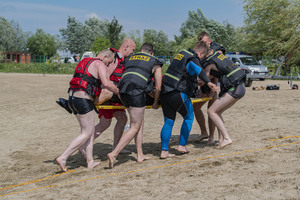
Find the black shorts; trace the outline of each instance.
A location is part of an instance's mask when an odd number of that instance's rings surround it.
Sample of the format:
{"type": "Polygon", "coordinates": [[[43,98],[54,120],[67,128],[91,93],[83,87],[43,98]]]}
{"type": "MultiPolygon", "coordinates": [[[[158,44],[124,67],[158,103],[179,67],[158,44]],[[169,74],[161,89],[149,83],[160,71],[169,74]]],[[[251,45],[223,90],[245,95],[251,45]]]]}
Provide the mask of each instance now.
{"type": "Polygon", "coordinates": [[[243,83],[239,85],[230,89],[229,89],[227,93],[235,99],[240,99],[244,96],[246,91],[244,83],[243,83]]]}
{"type": "Polygon", "coordinates": [[[92,101],[89,99],[82,98],[71,96],[69,96],[69,98],[68,102],[69,106],[75,115],[78,114],[85,114],[93,110],[94,110],[95,107],[93,101],[92,101]]]}
{"type": "Polygon", "coordinates": [[[179,113],[184,117],[188,114],[188,111],[184,101],[181,95],[181,92],[176,90],[173,91],[162,95],[161,94],[160,99],[164,116],[170,119],[175,120],[177,111],[179,113]]]}
{"type": "Polygon", "coordinates": [[[127,108],[132,107],[145,107],[147,105],[152,105],[154,103],[154,99],[152,98],[144,92],[144,93],[137,95],[133,96],[133,95],[124,94],[122,93],[120,94],[122,101],[127,108]]]}

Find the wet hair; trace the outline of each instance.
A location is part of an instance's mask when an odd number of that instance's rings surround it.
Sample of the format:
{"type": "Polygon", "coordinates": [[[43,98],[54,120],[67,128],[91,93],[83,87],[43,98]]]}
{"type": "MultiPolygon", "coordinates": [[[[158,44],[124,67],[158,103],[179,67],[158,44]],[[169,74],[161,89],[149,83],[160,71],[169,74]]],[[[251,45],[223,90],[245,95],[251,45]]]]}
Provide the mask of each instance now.
{"type": "Polygon", "coordinates": [[[199,52],[204,51],[204,54],[207,55],[209,51],[209,47],[207,46],[205,42],[201,41],[200,41],[196,42],[196,43],[193,48],[193,50],[196,50],[194,51],[199,52]]]}
{"type": "Polygon", "coordinates": [[[142,50],[147,53],[152,54],[154,49],[152,44],[148,43],[144,43],[141,47],[140,49],[142,52],[142,50]]]}
{"type": "Polygon", "coordinates": [[[198,41],[202,41],[202,40],[205,36],[209,37],[208,33],[204,31],[203,31],[199,33],[198,38],[197,36],[198,41]]]}

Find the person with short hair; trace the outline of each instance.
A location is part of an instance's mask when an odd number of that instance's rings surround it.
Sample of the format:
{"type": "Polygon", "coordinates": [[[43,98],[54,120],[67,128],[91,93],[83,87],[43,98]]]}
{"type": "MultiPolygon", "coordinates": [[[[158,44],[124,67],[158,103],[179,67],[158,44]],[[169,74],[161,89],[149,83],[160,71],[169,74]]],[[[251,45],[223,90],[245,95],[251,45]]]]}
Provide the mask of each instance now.
{"type": "MultiPolygon", "coordinates": [[[[123,133],[128,120],[125,109],[99,109],[98,112],[99,123],[95,126],[95,130],[94,139],[95,139],[99,136],[111,125],[112,119],[114,116],[117,121],[114,128],[114,137],[113,141],[112,150],[117,145],[123,133]]],[[[119,50],[110,48],[115,52],[115,58],[114,62],[109,65],[108,69],[108,73],[111,80],[117,87],[119,83],[123,74],[125,68],[124,64],[126,58],[134,53],[136,46],[132,39],[127,38],[123,40],[119,50]]],[[[112,92],[108,90],[103,90],[103,91],[99,98],[99,102],[102,103],[112,98],[113,97],[114,101],[109,101],[109,105],[122,105],[122,103],[117,96],[113,96],[112,92]]],[[[124,148],[120,153],[130,153],[130,151],[124,148]]]]}
{"type": "Polygon", "coordinates": [[[220,82],[220,91],[219,96],[208,109],[208,115],[213,122],[217,128],[219,133],[219,140],[217,148],[223,148],[233,143],[225,127],[224,122],[222,117],[222,113],[233,105],[240,99],[245,95],[245,82],[246,74],[238,67],[227,57],[223,54],[209,50],[208,51],[209,47],[203,42],[198,42],[200,47],[205,53],[200,56],[200,59],[206,72],[208,77],[212,80],[215,76],[220,82]]]}
{"type": "Polygon", "coordinates": [[[198,77],[210,88],[214,91],[216,87],[207,76],[200,63],[199,56],[206,53],[195,44],[194,49],[184,50],[178,53],[174,58],[162,79],[162,90],[160,98],[164,116],[164,124],[161,131],[161,153],[160,158],[163,159],[170,157],[174,157],[176,155],[169,152],[169,143],[177,112],[183,117],[183,122],[180,131],[180,135],[179,144],[176,150],[181,153],[189,153],[186,146],[194,118],[193,106],[190,97],[197,97],[198,89],[198,77]]]}
{"type": "MultiPolygon", "coordinates": [[[[119,141],[123,133],[126,124],[128,120],[125,109],[113,109],[107,110],[98,109],[98,115],[99,121],[95,128],[95,132],[93,140],[100,136],[111,124],[113,116],[117,121],[114,128],[113,150],[119,141]]],[[[108,76],[113,83],[117,86],[120,80],[124,70],[124,59],[128,56],[134,53],[136,46],[132,39],[127,38],[123,40],[119,50],[110,47],[110,49],[114,54],[114,60],[108,67],[108,76]]],[[[103,88],[99,97],[97,100],[97,102],[99,105],[113,97],[113,93],[107,89],[103,88]]],[[[86,146],[89,144],[85,143],[80,149],[80,151],[85,158],[87,153],[86,150],[90,153],[93,151],[90,148],[94,145],[88,143],[92,146],[86,146]]],[[[59,98],[58,104],[64,108],[70,113],[73,113],[68,106],[68,101],[62,98],[59,98]]],[[[114,98],[114,102],[109,102],[110,105],[115,105],[117,106],[122,104],[116,95],[114,98]]],[[[124,149],[120,153],[130,153],[130,150],[124,149]]]]}
{"type": "MultiPolygon", "coordinates": [[[[196,120],[200,128],[201,133],[200,134],[194,141],[196,142],[200,142],[205,139],[208,139],[207,144],[210,145],[214,145],[215,143],[214,137],[215,127],[214,123],[212,122],[210,118],[208,118],[208,122],[209,132],[208,134],[206,127],[205,117],[201,109],[203,105],[207,103],[207,108],[209,108],[213,103],[216,99],[220,90],[219,85],[216,92],[212,95],[212,99],[206,102],[198,102],[193,104],[193,107],[196,120]]],[[[216,43],[212,42],[207,32],[203,31],[199,33],[198,37],[198,41],[202,41],[211,49],[216,52],[217,50],[217,52],[225,54],[225,48],[222,46],[216,43]]],[[[207,87],[202,87],[200,91],[199,97],[203,98],[207,96],[204,91],[207,90],[207,87]]],[[[218,78],[213,78],[211,81],[217,85],[218,85],[218,78]]]]}
{"type": "Polygon", "coordinates": [[[225,47],[224,47],[221,45],[211,41],[211,40],[207,32],[203,31],[199,33],[198,38],[197,36],[198,41],[202,41],[206,43],[207,46],[211,49],[215,51],[219,51],[217,52],[222,53],[225,55],[225,47]]]}
{"type": "MultiPolygon", "coordinates": [[[[86,142],[93,143],[91,138],[94,133],[94,102],[96,97],[100,95],[102,86],[107,89],[116,94],[119,95],[119,90],[108,78],[107,71],[107,67],[113,60],[113,52],[107,49],[100,52],[96,58],[86,58],[79,62],[77,66],[73,77],[70,82],[69,95],[69,99],[68,101],[69,107],[76,116],[77,119],[81,128],[81,134],[76,137],[70,144],[67,148],[56,160],[60,166],[62,171],[67,171],[66,163],[68,158],[86,142]]],[[[87,155],[86,159],[87,161],[87,168],[93,168],[101,163],[97,162],[94,162],[92,153],[87,155]]]]}
{"type": "Polygon", "coordinates": [[[144,155],[142,148],[143,129],[144,121],[144,115],[147,98],[147,93],[151,93],[154,89],[154,101],[152,106],[154,110],[159,108],[158,104],[161,87],[161,81],[162,75],[161,68],[163,64],[157,58],[153,56],[153,45],[148,43],[144,43],[141,48],[141,52],[128,56],[125,61],[125,70],[120,81],[119,86],[120,93],[121,99],[124,104],[128,109],[130,117],[130,127],[122,136],[119,142],[113,151],[107,154],[109,161],[109,167],[113,168],[116,159],[118,155],[125,146],[129,144],[129,143],[134,137],[137,151],[137,162],[141,162],[145,160],[150,159],[150,157],[144,155]],[[155,81],[155,90],[153,86],[152,76],[154,76],[155,81]]]}

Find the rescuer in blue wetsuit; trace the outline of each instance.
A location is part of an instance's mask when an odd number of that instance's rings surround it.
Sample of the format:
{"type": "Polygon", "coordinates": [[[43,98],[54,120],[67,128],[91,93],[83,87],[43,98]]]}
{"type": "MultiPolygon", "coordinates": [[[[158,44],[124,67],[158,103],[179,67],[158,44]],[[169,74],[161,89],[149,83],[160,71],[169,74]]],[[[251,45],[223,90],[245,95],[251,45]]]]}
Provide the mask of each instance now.
{"type": "Polygon", "coordinates": [[[197,42],[193,49],[184,50],[177,54],[162,79],[162,89],[160,99],[164,116],[164,124],[161,131],[161,153],[160,157],[162,159],[175,156],[175,155],[169,153],[169,142],[171,135],[177,112],[184,118],[182,126],[181,125],[179,144],[177,151],[184,153],[190,152],[185,147],[191,130],[194,117],[194,112],[190,97],[196,97],[198,92],[198,83],[197,78],[199,77],[210,88],[214,91],[216,90],[216,85],[212,83],[201,66],[199,58],[201,54],[208,54],[201,49],[197,42]]]}

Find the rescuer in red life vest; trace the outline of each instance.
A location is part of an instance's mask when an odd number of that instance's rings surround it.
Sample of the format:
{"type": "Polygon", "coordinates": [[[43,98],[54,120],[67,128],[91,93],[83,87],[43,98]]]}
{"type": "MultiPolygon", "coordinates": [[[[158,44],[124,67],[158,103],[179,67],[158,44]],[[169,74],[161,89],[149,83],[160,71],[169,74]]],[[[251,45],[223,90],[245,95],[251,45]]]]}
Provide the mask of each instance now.
{"type": "MultiPolygon", "coordinates": [[[[117,121],[114,128],[114,136],[113,149],[117,145],[123,133],[126,124],[128,120],[125,109],[118,109],[102,110],[98,110],[99,123],[95,126],[95,130],[94,139],[104,132],[111,124],[113,116],[117,121]]],[[[124,39],[119,49],[110,49],[115,52],[114,62],[110,64],[108,68],[107,67],[108,72],[108,76],[113,83],[117,85],[121,78],[124,68],[124,59],[128,56],[134,53],[136,46],[133,40],[129,39],[124,39]]],[[[109,99],[113,96],[113,93],[105,89],[103,89],[99,98],[98,103],[102,103],[109,99]]],[[[69,113],[73,113],[72,112],[68,105],[68,101],[62,98],[59,98],[58,104],[68,111],[69,113]]],[[[84,150],[86,147],[87,143],[80,148],[80,152],[81,152],[85,158],[86,154],[84,150]]],[[[120,101],[119,103],[113,102],[109,102],[110,105],[122,105],[120,101]]],[[[121,153],[130,153],[130,151],[126,149],[122,149],[121,153]]],[[[116,99],[118,98],[113,98],[116,99]]]]}
{"type": "MultiPolygon", "coordinates": [[[[114,128],[114,136],[113,149],[118,143],[123,133],[126,124],[128,120],[125,109],[98,109],[99,113],[98,115],[99,119],[99,123],[95,127],[95,133],[94,137],[96,138],[104,132],[111,124],[113,116],[117,121],[114,128]]],[[[116,56],[115,62],[110,64],[107,72],[111,74],[110,79],[117,86],[123,74],[124,68],[124,59],[128,56],[134,53],[136,46],[133,40],[129,39],[124,39],[119,49],[120,50],[112,49],[116,52],[116,56]]],[[[99,102],[103,101],[103,99],[109,99],[112,97],[112,93],[109,91],[102,91],[104,92],[100,95],[99,102]]],[[[116,103],[110,102],[109,105],[122,105],[120,102],[116,103]]],[[[130,153],[130,151],[124,148],[121,153],[130,153]]]]}
{"type": "Polygon", "coordinates": [[[69,156],[70,156],[84,144],[92,144],[87,146],[88,148],[84,149],[86,153],[87,168],[93,168],[101,163],[99,162],[94,162],[93,157],[93,144],[94,126],[95,128],[94,119],[94,102],[97,96],[100,96],[101,88],[105,88],[119,96],[119,90],[108,78],[107,66],[112,63],[114,58],[114,54],[109,48],[100,52],[96,58],[86,58],[81,61],[77,66],[75,70],[74,76],[70,82],[69,94],[69,98],[68,103],[70,108],[76,116],[81,128],[81,134],[76,137],[70,144],[62,155],[59,156],[56,160],[60,166],[63,171],[67,171],[66,162],[69,156]]]}

